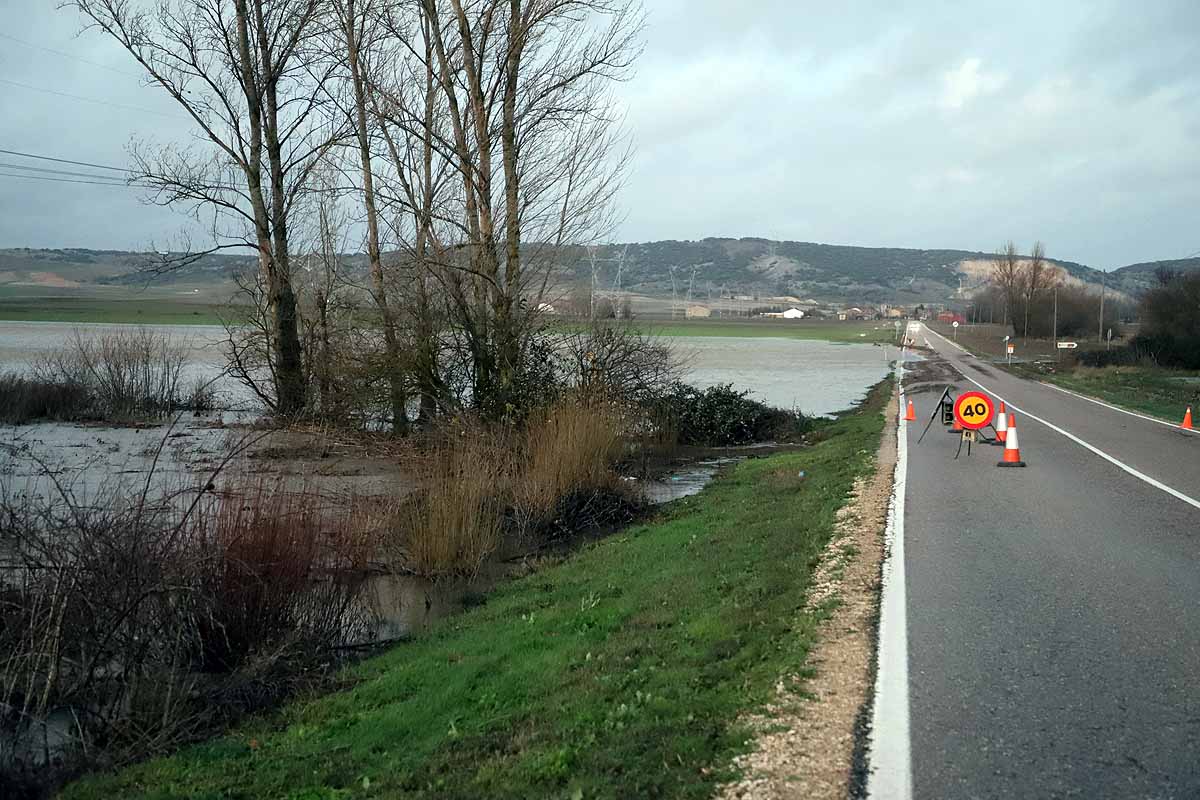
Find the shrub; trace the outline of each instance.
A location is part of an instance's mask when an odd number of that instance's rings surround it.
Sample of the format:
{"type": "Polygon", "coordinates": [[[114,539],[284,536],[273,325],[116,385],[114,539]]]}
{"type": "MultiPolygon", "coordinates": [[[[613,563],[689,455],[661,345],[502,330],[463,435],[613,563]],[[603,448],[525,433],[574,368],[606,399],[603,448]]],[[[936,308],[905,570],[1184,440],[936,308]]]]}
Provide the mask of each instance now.
{"type": "Polygon", "coordinates": [[[1191,337],[1159,332],[1137,336],[1125,346],[1111,350],[1079,353],[1078,362],[1083,365],[1095,367],[1149,364],[1163,367],[1195,370],[1200,368],[1200,337],[1191,337]]]}
{"type": "Polygon", "coordinates": [[[258,710],[325,676],[334,648],[357,631],[354,601],[361,585],[370,542],[345,536],[346,504],[333,507],[312,492],[285,495],[258,485],[217,496],[195,490],[154,500],[113,487],[83,502],[63,490],[58,497],[4,496],[0,505],[0,534],[7,560],[0,602],[0,757],[7,757],[0,770],[23,789],[45,787],[79,767],[121,764],[208,735],[248,711],[258,710]],[[53,714],[70,716],[65,743],[55,744],[44,722],[53,714]],[[47,754],[59,763],[60,771],[41,765],[47,754]]]}
{"type": "Polygon", "coordinates": [[[461,422],[441,430],[411,470],[417,487],[398,499],[385,514],[387,554],[396,566],[421,575],[475,574],[487,556],[498,547],[502,534],[511,471],[511,450],[498,434],[476,423],[461,422]]]}
{"type": "Polygon", "coordinates": [[[681,444],[717,446],[744,444],[775,439],[788,439],[799,435],[810,429],[812,422],[799,412],[773,408],[750,398],[748,391],[735,390],[731,384],[721,384],[702,389],[676,381],[665,394],[656,401],[660,416],[674,428],[681,444]]]}
{"type": "Polygon", "coordinates": [[[0,419],[8,423],[22,423],[40,419],[58,420],[160,418],[182,408],[211,410],[215,400],[209,384],[197,380],[185,398],[181,391],[181,374],[189,356],[186,345],[145,328],[134,328],[87,338],[77,329],[66,348],[33,364],[31,375],[8,374],[0,378],[0,419]]]}
{"type": "Polygon", "coordinates": [[[512,482],[512,505],[518,533],[527,534],[605,522],[610,514],[619,514],[624,502],[612,464],[621,457],[623,441],[621,418],[615,406],[602,402],[589,403],[576,399],[558,404],[535,415],[525,428],[520,467],[512,482]]]}
{"type": "Polygon", "coordinates": [[[22,424],[39,419],[58,420],[81,419],[87,415],[94,404],[92,395],[85,385],[74,382],[54,382],[11,373],[0,374],[0,422],[7,424],[22,424]]]}

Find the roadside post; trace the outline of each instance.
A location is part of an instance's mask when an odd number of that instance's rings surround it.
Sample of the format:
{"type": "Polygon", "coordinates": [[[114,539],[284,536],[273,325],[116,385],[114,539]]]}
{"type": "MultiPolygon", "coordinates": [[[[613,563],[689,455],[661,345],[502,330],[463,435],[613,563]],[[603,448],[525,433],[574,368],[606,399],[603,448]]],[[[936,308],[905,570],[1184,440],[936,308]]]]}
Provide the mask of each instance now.
{"type": "Polygon", "coordinates": [[[1006,353],[1006,363],[1011,365],[1011,358],[1014,353],[1015,348],[1015,344],[1009,340],[1012,338],[1008,334],[1004,338],[1006,353]]]}
{"type": "Polygon", "coordinates": [[[954,340],[957,341],[957,330],[959,327],[959,322],[954,320],[952,324],[954,340]]]}

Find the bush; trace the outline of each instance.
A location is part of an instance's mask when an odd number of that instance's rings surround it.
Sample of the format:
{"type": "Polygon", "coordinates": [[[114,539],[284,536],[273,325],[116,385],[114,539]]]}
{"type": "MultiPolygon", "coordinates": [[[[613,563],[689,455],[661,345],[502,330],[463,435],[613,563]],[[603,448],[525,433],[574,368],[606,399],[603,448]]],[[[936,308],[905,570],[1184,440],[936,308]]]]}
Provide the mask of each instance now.
{"type": "Polygon", "coordinates": [[[1137,336],[1128,345],[1112,350],[1079,353],[1078,362],[1083,365],[1094,367],[1150,364],[1162,367],[1195,370],[1200,370],[1200,337],[1191,337],[1159,332],[1137,336]]]}
{"type": "Polygon", "coordinates": [[[6,374],[0,377],[0,421],[14,425],[40,419],[57,420],[162,418],[179,409],[211,410],[216,401],[209,383],[196,381],[185,398],[181,390],[181,376],[188,357],[187,346],[143,327],[87,338],[77,329],[66,348],[33,364],[31,375],[6,374]]]}
{"type": "Polygon", "coordinates": [[[57,420],[74,420],[84,418],[94,405],[93,398],[87,387],[75,382],[54,382],[11,373],[0,374],[0,422],[7,424],[22,424],[40,419],[57,420]]]}
{"type": "Polygon", "coordinates": [[[82,767],[119,765],[209,735],[244,713],[259,710],[327,676],[333,648],[358,633],[354,604],[363,578],[370,542],[349,536],[345,506],[332,507],[312,492],[289,495],[259,485],[218,496],[194,490],[154,501],[113,487],[84,502],[64,491],[52,498],[23,495],[0,497],[0,539],[4,544],[6,564],[0,599],[0,773],[26,793],[44,787],[82,767]],[[51,730],[46,720],[67,715],[61,731],[51,730]],[[60,769],[44,763],[49,756],[60,769]]]}
{"type": "Polygon", "coordinates": [[[420,575],[437,576],[452,574],[474,575],[488,555],[495,551],[501,538],[512,470],[510,448],[496,433],[474,423],[464,423],[444,429],[412,470],[418,486],[384,512],[385,548],[394,566],[420,575]]]}
{"type": "Polygon", "coordinates": [[[676,381],[655,403],[664,422],[674,428],[681,444],[716,446],[739,445],[776,439],[785,440],[798,436],[811,428],[811,421],[799,412],[773,408],[749,397],[749,392],[735,390],[731,384],[722,384],[702,389],[676,381]]]}
{"type": "Polygon", "coordinates": [[[623,419],[618,406],[567,399],[532,414],[521,427],[487,426],[472,420],[459,420],[433,432],[412,470],[418,486],[382,512],[387,555],[396,567],[425,576],[473,575],[506,538],[545,541],[565,531],[627,520],[641,508],[641,503],[625,489],[612,469],[623,453],[623,419]]]}

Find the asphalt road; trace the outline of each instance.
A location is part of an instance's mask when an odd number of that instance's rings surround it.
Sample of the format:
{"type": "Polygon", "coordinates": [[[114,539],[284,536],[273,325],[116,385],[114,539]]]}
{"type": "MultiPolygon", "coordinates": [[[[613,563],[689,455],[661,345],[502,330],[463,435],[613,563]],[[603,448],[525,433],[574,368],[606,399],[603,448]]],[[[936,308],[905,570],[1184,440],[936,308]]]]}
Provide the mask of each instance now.
{"type": "MultiPolygon", "coordinates": [[[[1200,437],[1113,410],[1008,374],[958,350],[931,332],[921,333],[943,360],[905,379],[919,422],[907,425],[908,462],[904,517],[906,608],[912,791],[916,798],[1066,797],[1200,798],[1200,510],[1177,495],[1200,502],[1200,437]],[[1001,448],[983,446],[954,460],[957,439],[936,422],[920,444],[917,440],[952,369],[983,384],[988,393],[1016,406],[1024,469],[998,469],[1001,448]]],[[[955,392],[981,388],[954,374],[955,392]]]]}

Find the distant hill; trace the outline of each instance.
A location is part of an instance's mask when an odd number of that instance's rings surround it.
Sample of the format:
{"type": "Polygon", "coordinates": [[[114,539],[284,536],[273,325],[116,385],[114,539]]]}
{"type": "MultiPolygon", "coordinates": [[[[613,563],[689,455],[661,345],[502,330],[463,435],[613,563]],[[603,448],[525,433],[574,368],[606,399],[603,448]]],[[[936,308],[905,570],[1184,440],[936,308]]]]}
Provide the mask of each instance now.
{"type": "Polygon", "coordinates": [[[0,286],[69,289],[91,285],[140,286],[148,283],[162,285],[196,284],[215,289],[231,281],[238,271],[255,267],[255,257],[220,254],[207,255],[188,267],[170,275],[155,277],[145,271],[161,260],[156,254],[70,248],[64,249],[43,249],[14,248],[0,250],[0,286]]]}
{"type": "Polygon", "coordinates": [[[1135,290],[1147,288],[1155,282],[1155,272],[1161,268],[1173,271],[1182,272],[1200,271],[1200,257],[1139,263],[1128,265],[1120,268],[1113,273],[1124,284],[1135,288],[1135,290]]]}
{"type": "MultiPolygon", "coordinates": [[[[673,278],[675,293],[682,298],[690,286],[693,299],[701,299],[713,294],[789,295],[831,302],[888,302],[892,303],[949,302],[974,290],[986,281],[987,265],[995,255],[985,252],[941,249],[873,248],[751,238],[711,238],[698,241],[665,241],[601,247],[602,283],[607,287],[615,282],[619,265],[621,288],[649,294],[671,295],[673,278]]],[[[1084,283],[1099,283],[1101,272],[1075,262],[1053,261],[1067,275],[1084,283]]],[[[591,269],[586,259],[575,268],[582,280],[591,269]]]]}
{"type": "MultiPolygon", "coordinates": [[[[792,296],[832,303],[954,303],[986,282],[994,253],[948,249],[873,248],[753,238],[710,238],[697,241],[666,241],[604,245],[596,249],[595,258],[598,285],[659,297],[690,297],[697,301],[724,295],[792,296]]],[[[154,254],[68,248],[56,250],[0,249],[0,287],[42,287],[63,293],[100,285],[115,290],[122,286],[192,287],[218,301],[229,295],[236,273],[256,268],[254,255],[210,254],[181,270],[152,278],[144,271],[158,260],[154,254]]],[[[1068,281],[1097,285],[1103,279],[1107,288],[1134,295],[1152,284],[1157,267],[1185,270],[1200,269],[1200,258],[1132,264],[1106,274],[1079,263],[1053,260],[1068,281]]],[[[569,248],[558,254],[564,279],[586,285],[591,281],[591,262],[583,248],[569,248]]],[[[364,255],[346,256],[352,267],[365,268],[364,255]]]]}

